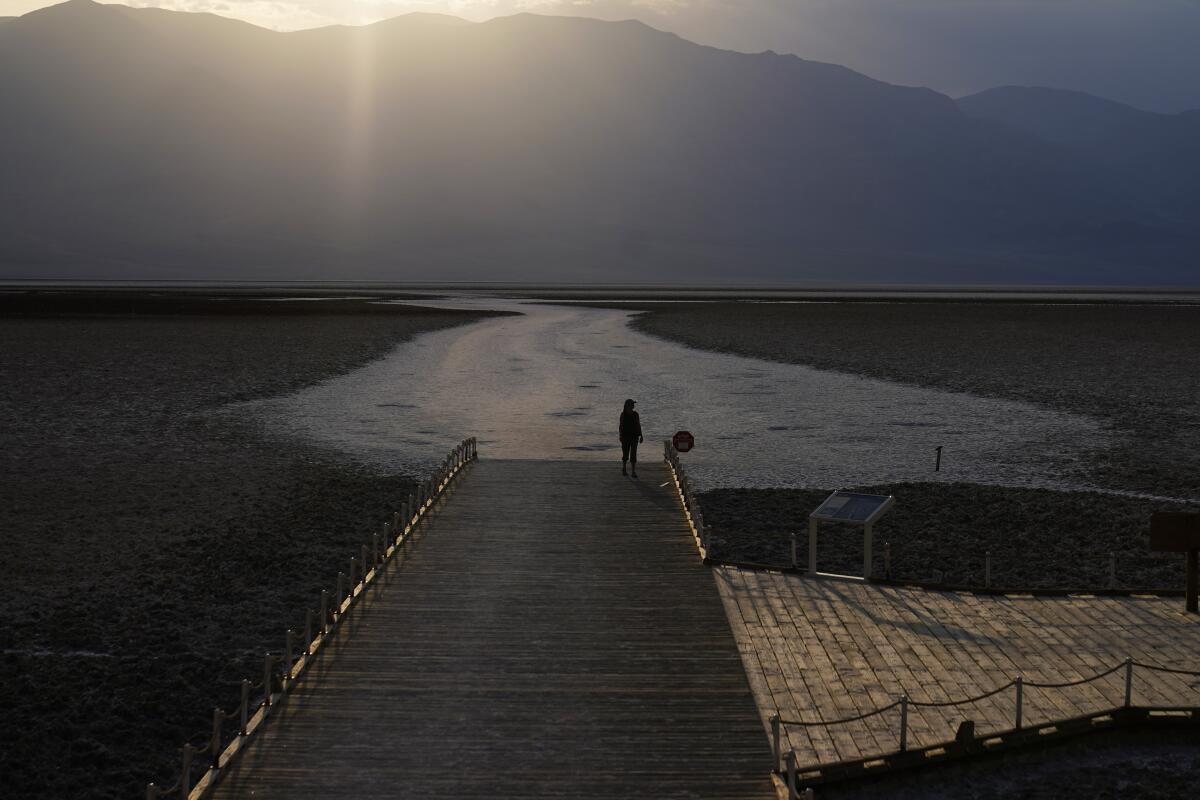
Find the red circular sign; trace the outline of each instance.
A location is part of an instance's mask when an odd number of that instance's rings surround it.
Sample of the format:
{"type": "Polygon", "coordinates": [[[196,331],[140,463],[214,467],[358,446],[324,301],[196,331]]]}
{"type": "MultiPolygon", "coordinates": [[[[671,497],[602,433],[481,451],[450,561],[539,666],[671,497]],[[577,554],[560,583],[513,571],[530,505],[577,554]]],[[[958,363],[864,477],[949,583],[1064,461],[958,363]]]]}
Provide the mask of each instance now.
{"type": "Polygon", "coordinates": [[[675,433],[672,439],[672,443],[674,447],[678,452],[685,453],[691,450],[694,446],[695,441],[693,435],[688,431],[682,430],[675,433]]]}

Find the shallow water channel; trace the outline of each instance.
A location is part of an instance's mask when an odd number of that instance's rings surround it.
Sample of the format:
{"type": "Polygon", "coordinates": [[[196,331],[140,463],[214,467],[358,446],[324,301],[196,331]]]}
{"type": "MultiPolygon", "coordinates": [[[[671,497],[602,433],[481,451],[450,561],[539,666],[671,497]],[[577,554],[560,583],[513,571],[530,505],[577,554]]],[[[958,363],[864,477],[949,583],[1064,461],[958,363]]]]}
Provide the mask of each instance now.
{"type": "Polygon", "coordinates": [[[421,336],[368,366],[289,396],[242,404],[232,411],[257,415],[270,429],[336,448],[387,473],[425,471],[463,436],[478,436],[482,458],[611,459],[618,470],[617,420],[624,398],[636,398],[646,436],[642,459],[661,458],[662,440],[681,428],[694,433],[697,448],[686,456],[696,482],[704,486],[784,486],[829,487],[893,481],[952,480],[1011,485],[1080,488],[1073,466],[1111,436],[1097,420],[1016,402],[941,391],[729,355],[694,350],[633,331],[627,325],[630,312],[487,298],[465,298],[427,305],[520,311],[521,316],[495,318],[421,336]],[[935,447],[944,446],[941,472],[934,472],[935,447]]]}

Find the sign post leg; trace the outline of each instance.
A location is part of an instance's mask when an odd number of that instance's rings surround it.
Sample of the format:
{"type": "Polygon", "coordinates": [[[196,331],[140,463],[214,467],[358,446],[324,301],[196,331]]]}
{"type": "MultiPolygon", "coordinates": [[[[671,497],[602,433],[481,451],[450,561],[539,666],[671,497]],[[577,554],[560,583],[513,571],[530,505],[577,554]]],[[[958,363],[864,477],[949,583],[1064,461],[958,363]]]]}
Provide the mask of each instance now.
{"type": "Polygon", "coordinates": [[[1200,613],[1200,606],[1198,606],[1198,584],[1200,580],[1199,570],[1200,550],[1189,549],[1186,556],[1186,611],[1190,613],[1200,613]]]}
{"type": "Polygon", "coordinates": [[[817,549],[818,521],[814,519],[809,519],[809,540],[808,563],[808,571],[810,575],[815,575],[817,571],[816,563],[817,561],[817,549]]]}
{"type": "Polygon", "coordinates": [[[867,522],[864,526],[864,567],[863,576],[864,580],[869,580],[871,576],[873,563],[873,532],[871,523],[867,522]]]}

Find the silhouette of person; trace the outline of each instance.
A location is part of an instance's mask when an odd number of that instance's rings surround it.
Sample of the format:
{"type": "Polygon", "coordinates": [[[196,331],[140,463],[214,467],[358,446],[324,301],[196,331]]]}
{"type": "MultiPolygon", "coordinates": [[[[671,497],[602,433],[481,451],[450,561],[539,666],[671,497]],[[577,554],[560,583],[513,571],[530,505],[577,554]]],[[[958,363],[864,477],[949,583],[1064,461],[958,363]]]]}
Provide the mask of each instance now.
{"type": "Polygon", "coordinates": [[[626,399],[620,416],[619,427],[619,435],[622,451],[622,474],[626,475],[626,462],[631,462],[632,468],[632,476],[636,478],[637,448],[639,443],[644,441],[638,413],[634,411],[635,401],[631,399],[626,399]]]}

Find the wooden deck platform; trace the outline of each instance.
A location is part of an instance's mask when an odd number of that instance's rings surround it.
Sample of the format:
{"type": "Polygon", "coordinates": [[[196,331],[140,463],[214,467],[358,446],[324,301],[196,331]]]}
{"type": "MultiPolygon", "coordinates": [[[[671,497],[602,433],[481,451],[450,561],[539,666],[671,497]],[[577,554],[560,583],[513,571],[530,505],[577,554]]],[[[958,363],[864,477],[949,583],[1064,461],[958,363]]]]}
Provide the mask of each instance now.
{"type": "Polygon", "coordinates": [[[216,786],[218,798],[420,798],[508,797],[651,798],[773,798],[770,749],[711,570],[701,564],[664,464],[644,463],[640,482],[622,478],[613,463],[483,461],[469,465],[438,511],[377,580],[216,786]]]}
{"type": "MultiPolygon", "coordinates": [[[[1089,677],[1128,658],[1174,669],[1196,670],[1200,645],[1200,625],[1194,615],[1184,615],[1182,599],[1090,597],[991,596],[876,586],[858,582],[720,567],[714,570],[765,725],[775,709],[786,719],[803,721],[848,718],[894,702],[903,693],[920,702],[940,702],[976,696],[1021,676],[1027,681],[1054,683],[1089,677]]],[[[785,726],[784,750],[795,747],[799,765],[822,764],[872,757],[897,750],[898,713],[898,709],[866,720],[828,728],[785,726]]],[[[987,699],[957,707],[909,709],[909,743],[913,748],[953,740],[959,722],[971,718],[980,734],[1013,728],[1015,708],[1013,689],[987,699]]],[[[1120,706],[1124,699],[1124,669],[1098,681],[1065,689],[1024,688],[1023,716],[1026,726],[1120,706]]],[[[1134,669],[1133,705],[1200,706],[1200,678],[1134,669]]]]}

